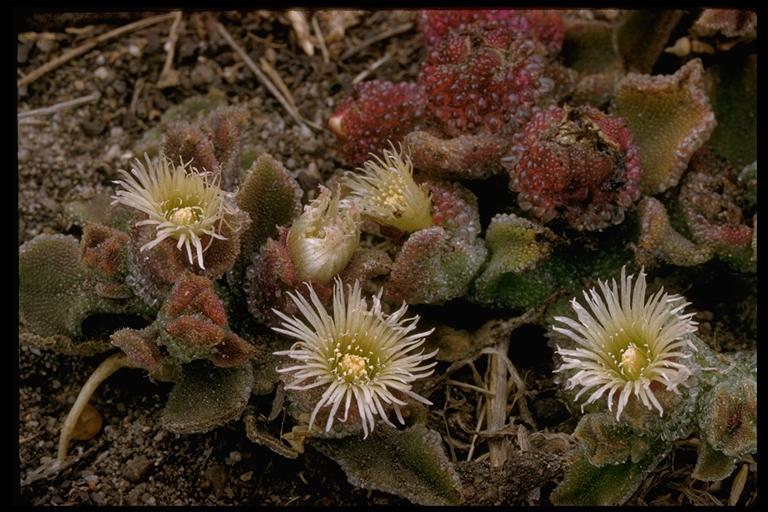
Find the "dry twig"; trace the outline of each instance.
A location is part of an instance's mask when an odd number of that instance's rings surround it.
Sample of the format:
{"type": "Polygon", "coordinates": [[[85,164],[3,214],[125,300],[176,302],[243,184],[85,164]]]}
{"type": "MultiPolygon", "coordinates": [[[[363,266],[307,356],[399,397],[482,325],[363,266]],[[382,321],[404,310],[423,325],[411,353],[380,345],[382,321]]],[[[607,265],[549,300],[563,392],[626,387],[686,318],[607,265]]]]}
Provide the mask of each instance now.
{"type": "Polygon", "coordinates": [[[472,385],[464,382],[458,381],[452,379],[448,379],[446,383],[460,387],[468,390],[473,391],[494,397],[494,393],[491,391],[482,387],[472,385]]]}
{"type": "Polygon", "coordinates": [[[276,69],[272,66],[269,63],[263,56],[258,60],[261,68],[278,88],[289,103],[295,108],[295,101],[289,89],[276,69]]]}
{"type": "MultiPolygon", "coordinates": [[[[507,420],[508,380],[507,374],[506,355],[509,348],[509,337],[505,337],[492,349],[487,349],[489,354],[488,373],[488,386],[494,395],[488,398],[488,406],[486,410],[486,427],[490,432],[501,430],[505,425],[507,420]]],[[[490,456],[491,467],[501,467],[506,460],[509,453],[509,441],[504,438],[499,439],[492,439],[488,441],[490,456]]]]}
{"type": "Polygon", "coordinates": [[[61,102],[51,106],[22,112],[17,114],[17,119],[20,120],[37,116],[48,115],[70,108],[74,107],[98,100],[101,96],[100,92],[97,91],[86,96],[61,102]]]}
{"type": "Polygon", "coordinates": [[[325,37],[321,30],[320,26],[317,19],[316,15],[312,17],[311,22],[318,45],[320,48],[324,63],[327,65],[330,61],[329,53],[325,41],[325,37]]]}
{"type": "Polygon", "coordinates": [[[733,480],[728,502],[728,506],[734,506],[738,503],[746,483],[748,474],[748,464],[742,464],[741,468],[733,480]]]}
{"type": "Polygon", "coordinates": [[[259,80],[273,95],[293,119],[301,125],[307,125],[316,130],[322,129],[319,125],[303,118],[281,93],[268,77],[263,73],[244,50],[236,43],[231,35],[220,22],[216,22],[216,27],[220,34],[240,57],[244,61],[246,65],[256,76],[259,80]]]}
{"type": "Polygon", "coordinates": [[[476,444],[475,444],[479,436],[480,428],[485,417],[485,413],[487,404],[481,395],[480,400],[481,404],[477,413],[477,421],[475,429],[476,432],[473,436],[470,443],[470,448],[468,452],[467,458],[467,462],[471,461],[473,456],[476,444]]]}
{"type": "Polygon", "coordinates": [[[175,54],[175,49],[178,36],[178,31],[182,18],[182,11],[176,11],[175,14],[176,17],[171,27],[168,38],[163,47],[167,53],[165,62],[159,78],[157,82],[157,87],[161,89],[175,86],[179,84],[179,72],[173,69],[173,62],[175,54]]]}
{"type": "Polygon", "coordinates": [[[17,87],[21,87],[33,82],[42,76],[72,59],[80,56],[94,48],[100,44],[127,33],[154,25],[171,19],[175,16],[174,12],[139,20],[106,33],[98,36],[86,42],[79,46],[68,51],[31,72],[25,77],[17,81],[17,87]]]}
{"type": "Polygon", "coordinates": [[[389,60],[393,56],[389,53],[386,53],[384,56],[374,62],[366,69],[361,72],[353,79],[352,84],[356,84],[365,79],[367,76],[389,60]]]}
{"type": "Polygon", "coordinates": [[[314,46],[311,39],[309,27],[304,11],[292,10],[286,11],[286,16],[289,20],[296,35],[300,45],[306,54],[310,57],[314,55],[314,46]]]}
{"type": "Polygon", "coordinates": [[[386,39],[406,32],[412,29],[414,25],[412,22],[407,22],[382,32],[367,39],[355,46],[349,49],[341,55],[340,60],[344,60],[373,44],[386,39]]]}
{"type": "Polygon", "coordinates": [[[115,372],[122,368],[131,368],[135,366],[125,354],[121,353],[117,353],[104,360],[94,371],[81,389],[75,402],[69,412],[62,427],[59,439],[56,463],[60,468],[65,462],[69,444],[81,413],[100,384],[115,372]]]}
{"type": "Polygon", "coordinates": [[[129,113],[135,114],[141,92],[143,89],[145,83],[144,79],[139,77],[134,84],[134,89],[132,94],[132,98],[129,107],[129,113]]]}

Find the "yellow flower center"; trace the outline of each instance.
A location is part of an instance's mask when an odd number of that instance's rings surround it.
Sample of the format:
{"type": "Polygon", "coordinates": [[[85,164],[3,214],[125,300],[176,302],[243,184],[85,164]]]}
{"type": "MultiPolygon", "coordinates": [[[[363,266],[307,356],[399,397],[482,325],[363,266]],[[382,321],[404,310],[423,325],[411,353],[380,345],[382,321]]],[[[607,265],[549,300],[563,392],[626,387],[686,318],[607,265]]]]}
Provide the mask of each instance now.
{"type": "Polygon", "coordinates": [[[404,208],[404,199],[402,194],[394,185],[390,185],[382,190],[380,197],[380,201],[393,211],[393,215],[399,217],[401,212],[404,208]]]}
{"type": "Polygon", "coordinates": [[[328,359],[333,372],[336,377],[350,383],[366,383],[376,376],[381,361],[379,356],[368,348],[371,341],[352,333],[347,333],[334,340],[332,352],[328,359]]]}
{"type": "Polygon", "coordinates": [[[188,225],[197,222],[201,217],[203,213],[203,209],[198,206],[186,206],[175,208],[168,212],[168,219],[173,223],[179,225],[188,225]]]}
{"type": "Polygon", "coordinates": [[[625,349],[621,351],[621,359],[618,365],[622,372],[628,379],[633,380],[638,379],[649,362],[647,355],[643,350],[637,347],[634,343],[630,343],[625,349]]]}
{"type": "Polygon", "coordinates": [[[339,368],[341,376],[350,378],[353,380],[360,380],[365,379],[368,375],[366,362],[364,358],[360,356],[351,354],[345,354],[342,358],[339,364],[339,368]]]}

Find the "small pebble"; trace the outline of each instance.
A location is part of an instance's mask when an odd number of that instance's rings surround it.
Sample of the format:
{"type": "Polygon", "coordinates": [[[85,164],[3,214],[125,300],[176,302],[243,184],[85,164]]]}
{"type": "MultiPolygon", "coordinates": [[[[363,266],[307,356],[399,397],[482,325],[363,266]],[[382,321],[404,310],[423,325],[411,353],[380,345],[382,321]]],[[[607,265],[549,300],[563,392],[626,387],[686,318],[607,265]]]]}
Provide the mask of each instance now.
{"type": "Polygon", "coordinates": [[[191,38],[181,38],[180,42],[178,45],[177,53],[179,61],[184,61],[192,58],[197,50],[197,44],[195,40],[191,38]]]}
{"type": "MultiPolygon", "coordinates": [[[[50,211],[57,211],[60,207],[60,203],[48,196],[44,196],[39,199],[39,203],[46,209],[50,211]]],[[[54,389],[58,389],[60,387],[60,383],[58,387],[54,385],[54,389]]]]}
{"type": "Polygon", "coordinates": [[[122,148],[117,144],[113,144],[108,150],[104,156],[105,161],[106,160],[112,160],[116,158],[121,154],[122,148]]]}
{"type": "Polygon", "coordinates": [[[95,492],[90,494],[91,500],[97,505],[104,505],[106,502],[106,497],[104,493],[100,491],[99,492],[95,492]]]}
{"type": "Polygon", "coordinates": [[[36,40],[36,45],[37,49],[44,53],[49,53],[54,50],[58,48],[58,42],[52,38],[44,37],[36,40]]]}
{"type": "Polygon", "coordinates": [[[152,467],[152,463],[145,455],[139,455],[130,460],[123,468],[123,475],[130,481],[136,483],[141,481],[146,476],[148,471],[152,467]]]}
{"type": "Polygon", "coordinates": [[[199,63],[192,71],[190,77],[191,82],[193,86],[200,87],[211,84],[215,80],[216,76],[215,72],[208,63],[199,63]]]}
{"type": "Polygon", "coordinates": [[[253,475],[253,471],[248,471],[240,476],[240,480],[244,482],[247,482],[251,480],[253,475]]]}
{"type": "Polygon", "coordinates": [[[240,452],[236,451],[231,451],[225,459],[225,463],[230,466],[240,462],[242,459],[242,455],[240,452]]]}
{"type": "Polygon", "coordinates": [[[88,120],[81,123],[81,127],[84,133],[90,137],[94,137],[101,134],[104,131],[105,127],[104,123],[97,119],[91,119],[93,120],[88,120]]]}
{"type": "Polygon", "coordinates": [[[111,73],[109,69],[103,66],[100,66],[95,70],[94,75],[97,79],[106,81],[111,75],[111,73]]]}

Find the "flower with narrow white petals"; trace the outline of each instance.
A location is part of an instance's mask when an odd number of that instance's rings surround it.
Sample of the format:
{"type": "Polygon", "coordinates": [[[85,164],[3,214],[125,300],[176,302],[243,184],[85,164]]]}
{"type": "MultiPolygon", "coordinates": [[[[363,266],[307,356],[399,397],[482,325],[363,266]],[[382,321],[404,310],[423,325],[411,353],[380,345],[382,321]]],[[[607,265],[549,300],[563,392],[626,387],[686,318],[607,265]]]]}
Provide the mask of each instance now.
{"type": "Polygon", "coordinates": [[[273,310],[284,322],[273,330],[298,340],[289,350],[276,352],[296,360],[299,364],[278,369],[278,372],[292,374],[293,380],[285,389],[299,391],[322,387],[324,392],[311,413],[309,424],[311,430],[318,412],[323,408],[330,408],[325,430],[329,431],[343,403],[345,411],[339,421],[346,422],[353,401],[360,416],[365,437],[374,429],[374,416],[378,415],[388,425],[393,425],[387,417],[384,407],[392,406],[400,423],[404,423],[400,408],[405,405],[407,396],[429,406],[431,402],[412,391],[412,382],[432,374],[436,362],[425,363],[438,352],[425,353],[423,348],[416,353],[432,330],[413,334],[419,317],[404,318],[407,308],[406,304],[388,316],[381,311],[380,293],[372,298],[370,309],[366,299],[362,297],[359,283],[349,286],[347,295],[341,282],[337,277],[333,290],[332,316],[328,314],[311,285],[307,284],[311,301],[296,293],[288,293],[306,321],[273,310]]]}
{"type": "Polygon", "coordinates": [[[208,173],[202,173],[182,162],[177,166],[163,155],[156,164],[145,154],[146,167],[137,158],[130,174],[124,170],[118,170],[124,179],[113,182],[121,187],[113,198],[112,204],[122,204],[141,211],[149,217],[145,220],[139,221],[136,225],[154,225],[156,230],[154,239],[141,247],[141,251],[149,250],[168,238],[178,240],[177,249],[185,248],[190,264],[194,264],[192,247],[194,247],[198,265],[204,270],[203,254],[214,238],[223,240],[220,230],[224,219],[223,193],[215,180],[210,181],[208,173]],[[208,245],[204,249],[201,238],[207,234],[210,238],[208,245]]]}
{"type": "Polygon", "coordinates": [[[316,199],[304,207],[304,212],[294,220],[287,236],[287,246],[292,260],[296,267],[300,279],[323,284],[329,283],[336,274],[344,269],[358,247],[360,239],[360,219],[356,207],[353,203],[339,201],[339,189],[332,193],[329,189],[322,187],[320,193],[316,199]]]}
{"type": "Polygon", "coordinates": [[[685,361],[691,354],[687,349],[697,350],[687,335],[696,331],[696,323],[691,320],[694,313],[683,314],[682,310],[689,305],[682,296],[664,293],[663,288],[646,300],[646,275],[642,269],[633,288],[631,275],[626,277],[626,270],[622,268],[619,287],[614,279],[609,289],[608,282],[597,281],[603,297],[593,288],[583,295],[591,313],[574,298],[571,303],[579,321],[566,317],[554,317],[562,326],[552,326],[553,330],[566,336],[576,343],[576,348],[557,348],[557,353],[562,356],[563,361],[557,372],[577,370],[568,378],[567,389],[579,388],[576,399],[588,391],[592,391],[584,405],[594,402],[607,393],[608,410],[612,411],[614,395],[618,394],[615,418],[619,419],[632,394],[648,409],[656,408],[662,416],[663,408],[651,388],[656,382],[675,392],[677,387],[687,379],[691,372],[685,361]]]}
{"type": "Polygon", "coordinates": [[[383,150],[384,159],[372,154],[373,158],[364,163],[359,174],[347,173],[344,183],[352,192],[352,197],[360,204],[362,212],[382,224],[389,225],[406,232],[412,232],[432,226],[432,203],[429,193],[413,179],[413,165],[409,155],[402,150],[398,151],[392,145],[392,150],[383,150]]]}

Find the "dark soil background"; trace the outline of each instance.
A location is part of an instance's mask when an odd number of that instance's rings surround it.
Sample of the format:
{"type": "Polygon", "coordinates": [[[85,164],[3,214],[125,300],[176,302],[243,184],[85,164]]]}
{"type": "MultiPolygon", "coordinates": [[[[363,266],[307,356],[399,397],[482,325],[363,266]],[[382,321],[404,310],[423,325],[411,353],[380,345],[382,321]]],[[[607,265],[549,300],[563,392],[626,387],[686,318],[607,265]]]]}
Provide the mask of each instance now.
{"type": "MultiPolygon", "coordinates": [[[[415,78],[423,50],[415,25],[415,11],[361,12],[359,22],[348,29],[327,63],[317,47],[313,57],[303,52],[284,12],[256,11],[252,12],[184,13],[175,50],[174,68],[179,74],[179,86],[161,89],[156,86],[165,60],[170,21],[116,37],[18,89],[18,113],[41,108],[100,92],[100,99],[50,115],[33,116],[18,122],[18,236],[20,244],[41,233],[78,233],[66,220],[61,206],[68,201],[89,199],[100,193],[112,193],[118,169],[129,167],[135,144],[168,108],[192,96],[222,90],[230,104],[245,107],[250,118],[244,139],[257,153],[268,152],[284,163],[307,192],[345,166],[335,152],[333,134],[324,127],[334,108],[350,92],[354,78],[368,69],[367,79],[407,80],[415,78]],[[297,125],[212,26],[214,18],[221,22],[256,63],[263,56],[283,79],[302,115],[324,128],[319,132],[297,125]],[[343,60],[339,57],[365,40],[409,23],[413,26],[368,45],[343,60]],[[392,57],[371,71],[371,66],[387,52],[392,57]]],[[[35,505],[205,505],[210,504],[409,505],[406,501],[389,494],[352,487],[337,464],[311,449],[294,461],[248,441],[241,422],[234,422],[207,434],[180,436],[162,430],[157,419],[171,387],[150,382],[137,370],[122,370],[103,384],[90,402],[103,417],[103,429],[90,441],[74,441],[69,451],[76,461],[53,477],[35,479],[36,470],[55,457],[59,429],[82,384],[104,357],[71,358],[22,345],[19,349],[19,478],[22,502],[35,505]]],[[[154,13],[37,14],[19,17],[17,54],[17,80],[90,38],[154,13]]],[[[628,504],[682,504],[711,505],[727,503],[733,477],[716,484],[692,481],[689,476],[696,456],[695,442],[684,442],[658,468],[628,504]]],[[[575,421],[556,395],[556,386],[551,380],[552,358],[540,329],[526,328],[515,335],[528,338],[517,346],[539,346],[541,350],[520,352],[513,342],[510,357],[524,375],[529,389],[529,406],[539,426],[551,434],[572,432],[575,421]]],[[[725,334],[734,330],[709,324],[706,310],[700,314],[702,336],[724,350],[744,349],[744,341],[725,334]]],[[[550,480],[519,499],[521,503],[547,503],[546,497],[562,475],[562,468],[554,468],[550,480]]],[[[751,503],[757,495],[755,462],[739,504],[751,503]]],[[[484,490],[475,472],[477,502],[495,502],[484,490]]],[[[744,325],[744,315],[734,310],[733,325],[744,325]]]]}

